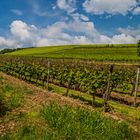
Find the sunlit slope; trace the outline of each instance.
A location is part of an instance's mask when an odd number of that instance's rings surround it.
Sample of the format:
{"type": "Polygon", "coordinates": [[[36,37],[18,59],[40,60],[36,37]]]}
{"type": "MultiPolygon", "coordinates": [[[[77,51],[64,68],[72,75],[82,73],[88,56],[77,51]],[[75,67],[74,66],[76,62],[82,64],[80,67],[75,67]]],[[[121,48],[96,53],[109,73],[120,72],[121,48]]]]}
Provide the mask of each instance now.
{"type": "Polygon", "coordinates": [[[49,54],[55,52],[62,51],[66,49],[70,49],[74,47],[72,46],[45,46],[47,47],[42,47],[28,48],[21,50],[19,50],[8,54],[17,55],[41,55],[46,56],[44,55],[49,54]]]}
{"type": "Polygon", "coordinates": [[[127,60],[138,60],[140,59],[137,55],[137,49],[136,45],[109,45],[111,46],[103,45],[75,45],[70,46],[58,46],[46,47],[42,47],[26,49],[21,50],[10,53],[8,54],[17,55],[26,55],[43,57],[54,58],[71,58],[84,59],[101,60],[116,60],[120,61],[127,60]]]}

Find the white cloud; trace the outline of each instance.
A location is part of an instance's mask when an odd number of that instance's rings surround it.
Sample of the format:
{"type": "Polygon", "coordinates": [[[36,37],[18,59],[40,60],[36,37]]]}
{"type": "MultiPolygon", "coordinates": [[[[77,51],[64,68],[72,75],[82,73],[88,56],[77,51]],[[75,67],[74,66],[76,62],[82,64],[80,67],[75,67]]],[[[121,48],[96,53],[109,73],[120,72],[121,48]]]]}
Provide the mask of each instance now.
{"type": "Polygon", "coordinates": [[[37,1],[33,1],[32,0],[31,5],[33,9],[33,11],[36,15],[41,16],[48,16],[49,15],[47,11],[42,11],[38,3],[35,2],[37,1]]]}
{"type": "MultiPolygon", "coordinates": [[[[51,12],[48,10],[43,8],[40,4],[38,0],[27,0],[28,4],[31,6],[32,12],[38,16],[43,17],[50,17],[58,15],[58,11],[57,13],[55,12],[51,12]]],[[[54,10],[56,8],[53,4],[52,9],[54,10]]]]}
{"type": "MultiPolygon", "coordinates": [[[[135,28],[133,27],[128,26],[127,28],[121,28],[121,27],[116,30],[124,36],[121,36],[121,38],[125,38],[125,39],[128,43],[131,42],[137,43],[138,40],[140,40],[140,24],[139,26],[135,28]]],[[[116,39],[115,37],[114,39],[116,39]]]]}
{"type": "Polygon", "coordinates": [[[15,9],[13,9],[10,11],[19,16],[23,15],[23,12],[21,10],[15,9]]]}
{"type": "Polygon", "coordinates": [[[93,22],[85,22],[78,20],[76,21],[70,22],[68,25],[67,29],[70,33],[70,31],[74,31],[76,34],[83,35],[92,40],[92,41],[96,41],[97,37],[98,39],[99,34],[97,30],[95,28],[93,22]]]}
{"type": "Polygon", "coordinates": [[[30,39],[31,37],[30,31],[32,30],[32,26],[29,26],[24,22],[16,20],[15,22],[14,20],[10,26],[11,33],[14,35],[12,36],[14,36],[19,39],[19,40],[24,41],[27,39],[30,39]]]}
{"type": "Polygon", "coordinates": [[[42,11],[39,5],[36,1],[29,1],[29,2],[31,5],[34,13],[39,16],[48,16],[50,14],[46,11],[42,11]]]}
{"type": "Polygon", "coordinates": [[[137,37],[135,36],[140,35],[140,24],[139,26],[135,28],[133,27],[128,26],[127,28],[121,28],[121,27],[116,30],[120,33],[122,33],[128,35],[130,35],[134,37],[137,37]]]}
{"type": "Polygon", "coordinates": [[[94,27],[93,23],[89,22],[82,22],[77,20],[77,21],[70,22],[68,23],[62,22],[58,22],[50,26],[49,26],[45,29],[43,29],[43,39],[41,39],[38,43],[38,45],[43,45],[43,43],[46,43],[50,45],[54,45],[71,44],[82,44],[91,43],[93,42],[89,39],[95,37],[96,39],[97,33],[97,32],[95,28],[94,27]],[[73,32],[73,33],[71,32],[72,30],[73,32]]]}
{"type": "Polygon", "coordinates": [[[57,0],[57,5],[60,9],[65,10],[69,13],[71,13],[75,11],[76,9],[75,7],[74,9],[76,2],[75,0],[57,0]]]}
{"type": "Polygon", "coordinates": [[[84,21],[89,21],[89,18],[87,16],[83,15],[82,14],[80,18],[84,21]]]}
{"type": "Polygon", "coordinates": [[[69,16],[70,16],[75,20],[89,21],[89,18],[86,16],[77,12],[75,12],[76,10],[75,5],[76,7],[76,1],[74,0],[57,0],[57,6],[61,9],[66,11],[69,16]]]}
{"type": "Polygon", "coordinates": [[[90,19],[86,16],[82,14],[76,13],[71,13],[70,16],[75,20],[90,21],[88,20],[90,19]]]}
{"type": "Polygon", "coordinates": [[[134,7],[133,14],[136,15],[140,15],[140,7],[136,7],[135,9],[134,7]]]}
{"type": "Polygon", "coordinates": [[[117,35],[113,36],[111,40],[112,40],[111,43],[112,44],[133,44],[137,42],[137,40],[133,37],[129,35],[121,34],[119,35],[117,35]]]}
{"type": "Polygon", "coordinates": [[[102,44],[133,44],[138,43],[136,42],[140,39],[140,35],[138,38],[133,37],[129,35],[124,34],[121,34],[117,35],[112,36],[114,37],[109,37],[104,35],[100,35],[100,38],[98,42],[102,44]]]}
{"type": "Polygon", "coordinates": [[[15,44],[16,46],[16,42],[14,40],[8,39],[5,38],[0,36],[0,48],[3,47],[14,47],[15,46],[16,48],[15,44]]]}
{"type": "Polygon", "coordinates": [[[10,26],[11,35],[10,36],[6,38],[1,36],[0,39],[0,48],[4,48],[6,47],[10,48],[21,47],[42,46],[58,45],[71,44],[90,44],[94,43],[113,44],[134,43],[136,43],[140,38],[140,33],[138,32],[135,33],[135,30],[132,35],[130,31],[125,31],[125,29],[118,29],[120,32],[120,34],[109,37],[100,33],[95,27],[93,22],[87,21],[86,22],[79,19],[76,20],[67,22],[57,22],[45,28],[39,28],[33,25],[30,25],[22,21],[18,20],[12,22],[10,26]]]}
{"type": "Polygon", "coordinates": [[[114,15],[115,14],[119,14],[126,15],[130,9],[131,11],[133,7],[134,8],[137,4],[137,0],[85,0],[85,3],[84,1],[83,6],[86,12],[96,14],[94,15],[98,15],[106,13],[114,15]]]}
{"type": "Polygon", "coordinates": [[[10,26],[11,36],[7,38],[3,37],[0,37],[0,46],[3,47],[15,48],[16,47],[27,47],[36,45],[36,43],[39,38],[38,34],[37,33],[38,29],[33,25],[29,25],[24,22],[23,22],[19,20],[16,20],[12,22],[10,26]]]}
{"type": "Polygon", "coordinates": [[[140,40],[140,34],[136,36],[136,39],[137,41],[140,40]]]}
{"type": "Polygon", "coordinates": [[[111,38],[109,38],[109,37],[104,35],[100,35],[99,42],[99,43],[104,44],[111,44],[112,42],[111,38]]]}
{"type": "Polygon", "coordinates": [[[12,22],[10,26],[11,36],[12,39],[17,41],[16,42],[16,43],[18,47],[24,47],[35,46],[39,39],[40,39],[40,35],[38,34],[39,30],[38,28],[37,30],[37,27],[33,25],[29,25],[24,22],[19,20],[16,20],[12,22]]]}

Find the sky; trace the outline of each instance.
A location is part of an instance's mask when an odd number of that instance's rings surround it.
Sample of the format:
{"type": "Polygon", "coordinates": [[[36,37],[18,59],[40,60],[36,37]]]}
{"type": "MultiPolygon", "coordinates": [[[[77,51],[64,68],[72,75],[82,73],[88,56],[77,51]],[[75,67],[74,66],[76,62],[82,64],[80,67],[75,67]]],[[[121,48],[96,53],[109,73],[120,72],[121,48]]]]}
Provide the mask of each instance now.
{"type": "Polygon", "coordinates": [[[0,0],[0,49],[9,48],[33,47],[36,46],[43,46],[75,44],[130,44],[137,43],[138,40],[140,40],[140,0],[0,0]]]}

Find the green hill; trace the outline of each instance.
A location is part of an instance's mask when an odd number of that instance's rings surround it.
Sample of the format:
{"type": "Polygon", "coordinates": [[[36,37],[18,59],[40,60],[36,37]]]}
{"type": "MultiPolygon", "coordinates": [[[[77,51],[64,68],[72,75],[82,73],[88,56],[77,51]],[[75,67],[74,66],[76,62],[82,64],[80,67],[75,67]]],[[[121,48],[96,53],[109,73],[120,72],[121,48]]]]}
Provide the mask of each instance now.
{"type": "Polygon", "coordinates": [[[57,46],[41,47],[33,48],[29,48],[21,50],[16,51],[8,54],[13,55],[24,55],[41,57],[54,58],[63,58],[86,59],[95,60],[99,60],[104,61],[102,60],[115,61],[123,61],[134,60],[138,60],[140,59],[137,55],[137,51],[136,44],[129,44],[125,45],[121,44],[123,45],[75,45],[57,46]]]}

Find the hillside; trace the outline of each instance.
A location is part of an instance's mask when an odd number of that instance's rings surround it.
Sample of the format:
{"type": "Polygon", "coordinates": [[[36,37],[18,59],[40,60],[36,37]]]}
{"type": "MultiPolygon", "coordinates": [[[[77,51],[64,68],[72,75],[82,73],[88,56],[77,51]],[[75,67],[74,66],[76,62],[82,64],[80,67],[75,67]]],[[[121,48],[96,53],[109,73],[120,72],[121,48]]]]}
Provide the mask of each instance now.
{"type": "Polygon", "coordinates": [[[123,45],[82,45],[56,46],[43,47],[31,48],[21,50],[10,53],[7,54],[12,55],[19,55],[43,57],[52,58],[66,58],[79,59],[83,59],[105,61],[126,61],[131,60],[135,61],[140,59],[137,55],[137,50],[136,45],[128,45],[130,44],[125,45],[121,44],[123,45]]]}
{"type": "Polygon", "coordinates": [[[139,77],[138,69],[138,65],[121,63],[121,62],[130,60],[136,62],[140,61],[136,52],[137,50],[136,45],[82,45],[73,46],[60,46],[48,47],[30,48],[17,51],[4,55],[0,55],[1,62],[0,63],[0,118],[0,139],[6,139],[10,140],[15,139],[19,140],[22,139],[38,139],[42,140],[51,139],[56,140],[87,139],[91,140],[95,139],[104,140],[115,139],[119,140],[126,139],[139,139],[140,133],[140,87],[138,84],[136,90],[136,73],[139,77]],[[45,59],[48,58],[78,58],[78,60],[64,59],[45,59]],[[95,60],[99,60],[96,62],[92,61],[82,61],[82,59],[95,60]],[[100,60],[105,60],[101,62],[98,62],[100,60]]]}

